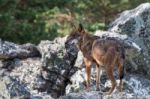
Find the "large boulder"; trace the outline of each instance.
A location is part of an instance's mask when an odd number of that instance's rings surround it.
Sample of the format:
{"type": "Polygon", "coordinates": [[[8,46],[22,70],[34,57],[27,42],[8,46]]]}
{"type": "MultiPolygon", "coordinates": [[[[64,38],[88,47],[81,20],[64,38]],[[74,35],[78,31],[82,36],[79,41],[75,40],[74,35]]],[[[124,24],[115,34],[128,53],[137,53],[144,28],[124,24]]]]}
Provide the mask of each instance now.
{"type": "Polygon", "coordinates": [[[43,79],[45,79],[48,83],[45,84],[45,86],[42,91],[46,91],[50,93],[55,98],[59,97],[60,95],[64,95],[65,93],[65,89],[68,84],[71,83],[70,78],[77,70],[77,67],[74,67],[75,59],[76,61],[78,51],[76,47],[68,45],[65,45],[66,37],[62,38],[58,38],[53,41],[41,41],[41,42],[38,46],[38,48],[42,56],[41,60],[42,64],[42,72],[41,72],[43,79]],[[67,50],[65,48],[66,46],[67,50]]]}
{"type": "Polygon", "coordinates": [[[15,44],[11,42],[6,41],[2,41],[0,38],[0,59],[9,59],[18,58],[22,59],[30,57],[40,57],[40,53],[39,52],[34,44],[28,44],[30,43],[22,45],[15,44]]]}
{"type": "Polygon", "coordinates": [[[128,68],[128,71],[138,73],[140,73],[144,75],[149,78],[150,78],[150,44],[150,3],[145,3],[143,4],[142,4],[136,8],[131,10],[129,10],[122,12],[118,18],[111,23],[108,30],[112,32],[116,32],[120,34],[125,34],[129,36],[136,44],[142,48],[142,53],[138,55],[134,55],[131,59],[133,60],[129,62],[128,66],[130,65],[132,65],[133,66],[129,67],[128,68]],[[133,67],[135,68],[132,68],[133,67]]]}
{"type": "MultiPolygon", "coordinates": [[[[109,96],[103,94],[103,92],[108,91],[108,90],[111,86],[110,80],[108,80],[108,79],[105,72],[103,71],[102,70],[101,77],[100,91],[95,91],[96,89],[96,81],[95,83],[96,71],[95,73],[96,69],[94,68],[92,68],[91,83],[91,87],[89,93],[87,90],[86,92],[86,87],[85,83],[86,79],[85,80],[86,76],[85,70],[84,68],[82,69],[77,71],[71,78],[72,84],[69,84],[66,88],[66,96],[61,97],[60,99],[91,99],[92,96],[92,99],[107,99],[107,97],[111,98],[112,99],[131,99],[137,99],[142,98],[149,99],[150,97],[150,88],[149,83],[150,85],[150,80],[146,78],[145,77],[138,74],[132,74],[126,73],[124,78],[123,81],[123,92],[119,92],[116,87],[113,93],[109,96]]],[[[115,72],[115,76],[116,80],[118,78],[115,72]]],[[[119,84],[119,80],[117,80],[118,85],[119,84]]]]}
{"type": "Polygon", "coordinates": [[[106,96],[101,93],[102,92],[95,91],[91,91],[89,92],[83,92],[75,93],[71,93],[65,96],[60,97],[59,99],[149,99],[150,97],[150,96],[147,95],[147,96],[142,95],[144,96],[138,96],[132,93],[120,92],[114,93],[114,94],[110,96],[106,96]]]}
{"type": "Polygon", "coordinates": [[[10,65],[7,65],[7,67],[1,67],[0,70],[0,98],[5,99],[38,99],[47,98],[51,98],[50,94],[43,93],[38,91],[39,88],[42,88],[44,83],[46,83],[46,82],[41,76],[41,65],[40,58],[29,58],[27,59],[15,59],[7,61],[8,60],[2,61],[1,60],[0,65],[4,66],[6,65],[2,65],[6,63],[10,65]],[[9,69],[12,65],[14,68],[9,69]]]}
{"type": "Polygon", "coordinates": [[[77,67],[74,67],[75,61],[76,60],[78,51],[76,47],[68,45],[65,45],[65,43],[66,37],[62,38],[57,38],[53,41],[41,41],[41,43],[37,46],[32,46],[32,44],[29,44],[19,45],[9,42],[5,41],[1,43],[2,45],[1,49],[0,72],[0,98],[13,99],[13,98],[22,99],[26,98],[35,99],[41,99],[46,98],[51,99],[53,96],[53,98],[57,98],[61,95],[65,95],[65,88],[70,82],[71,84],[70,77],[77,71],[77,67]],[[33,53],[38,53],[39,54],[35,54],[33,53]],[[66,46],[67,50],[65,48],[66,46]]]}

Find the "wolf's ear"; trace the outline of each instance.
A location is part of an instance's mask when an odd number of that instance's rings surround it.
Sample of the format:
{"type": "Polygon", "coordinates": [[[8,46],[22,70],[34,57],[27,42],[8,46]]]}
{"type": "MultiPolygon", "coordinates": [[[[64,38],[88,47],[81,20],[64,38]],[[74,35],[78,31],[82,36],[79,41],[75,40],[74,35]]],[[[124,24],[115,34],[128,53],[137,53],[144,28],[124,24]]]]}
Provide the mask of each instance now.
{"type": "Polygon", "coordinates": [[[84,30],[84,29],[81,23],[80,22],[78,29],[79,32],[83,32],[84,30]]]}

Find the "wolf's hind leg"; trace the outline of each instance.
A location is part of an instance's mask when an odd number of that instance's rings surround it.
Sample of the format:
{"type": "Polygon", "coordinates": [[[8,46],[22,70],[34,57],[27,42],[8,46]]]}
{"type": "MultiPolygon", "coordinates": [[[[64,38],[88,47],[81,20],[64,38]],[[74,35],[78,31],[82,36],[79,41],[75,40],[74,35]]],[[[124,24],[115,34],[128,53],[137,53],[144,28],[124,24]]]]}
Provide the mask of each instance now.
{"type": "Polygon", "coordinates": [[[119,76],[120,81],[119,84],[119,90],[121,93],[123,85],[122,83],[122,80],[124,76],[124,69],[123,64],[123,60],[122,60],[118,62],[118,66],[119,76]]]}
{"type": "MultiPolygon", "coordinates": [[[[106,94],[109,95],[113,92],[113,91],[115,88],[117,84],[113,74],[113,69],[107,66],[106,68],[107,68],[106,72],[108,77],[111,81],[112,86],[108,93],[106,94]]],[[[112,67],[112,66],[111,65],[111,67],[112,67]]]]}

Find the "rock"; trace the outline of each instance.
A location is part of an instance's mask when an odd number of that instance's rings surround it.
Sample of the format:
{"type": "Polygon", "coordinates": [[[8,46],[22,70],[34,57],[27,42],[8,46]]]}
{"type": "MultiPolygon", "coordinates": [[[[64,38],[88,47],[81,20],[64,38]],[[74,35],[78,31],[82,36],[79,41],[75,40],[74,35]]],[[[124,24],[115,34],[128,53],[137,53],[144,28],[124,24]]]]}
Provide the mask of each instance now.
{"type": "Polygon", "coordinates": [[[77,67],[74,67],[75,61],[77,57],[77,52],[79,51],[75,48],[69,45],[65,45],[65,39],[67,38],[58,38],[53,41],[41,41],[41,43],[37,46],[30,44],[18,45],[7,41],[1,42],[2,47],[1,48],[1,57],[2,55],[0,62],[0,77],[1,81],[0,82],[1,92],[5,92],[4,93],[0,93],[0,98],[3,97],[8,99],[19,98],[28,98],[35,99],[52,98],[57,98],[61,95],[64,95],[67,84],[71,83],[70,78],[77,70],[77,67]],[[67,52],[65,48],[65,46],[67,48],[67,52]]]}
{"type": "Polygon", "coordinates": [[[83,55],[81,51],[79,51],[77,57],[76,62],[75,60],[75,65],[73,66],[80,68],[82,68],[84,65],[83,59],[83,55]]]}
{"type": "Polygon", "coordinates": [[[41,65],[40,58],[29,58],[27,59],[16,59],[12,60],[11,65],[14,65],[15,68],[10,71],[6,68],[1,68],[0,71],[0,97],[6,99],[19,99],[23,98],[38,99],[44,98],[43,97],[50,97],[50,94],[47,94],[39,92],[38,91],[37,89],[43,88],[43,84],[45,84],[46,83],[44,79],[43,80],[40,74],[41,72],[41,65]],[[42,97],[41,98],[36,98],[38,97],[42,97]]]}
{"type": "Polygon", "coordinates": [[[7,79],[3,80],[0,76],[0,82],[1,80],[0,87],[0,97],[4,99],[10,99],[10,95],[7,89],[6,82],[7,84],[7,79]]]}
{"type": "Polygon", "coordinates": [[[86,69],[83,69],[79,70],[72,76],[70,80],[71,80],[72,84],[68,84],[66,88],[66,94],[68,94],[72,92],[77,92],[81,91],[86,88],[85,81],[86,81],[85,77],[86,79],[85,73],[86,75],[85,70],[86,69]]]}
{"type": "Polygon", "coordinates": [[[28,57],[41,57],[41,54],[37,48],[38,47],[33,44],[29,43],[26,44],[24,44],[20,46],[21,49],[25,49],[25,50],[29,51],[28,57]]]}
{"type": "Polygon", "coordinates": [[[99,92],[92,91],[90,92],[85,92],[75,93],[71,93],[65,96],[58,98],[61,99],[103,99],[102,96],[103,95],[99,92]]]}
{"type": "MultiPolygon", "coordinates": [[[[67,94],[64,96],[60,97],[60,99],[144,99],[142,98],[147,99],[149,99],[150,97],[150,88],[149,83],[150,85],[150,80],[149,80],[146,78],[140,75],[127,74],[125,77],[124,82],[123,80],[124,84],[123,92],[119,92],[116,88],[114,91],[111,95],[107,96],[109,95],[105,95],[104,96],[103,91],[108,91],[108,89],[106,89],[111,87],[111,85],[110,81],[109,81],[105,79],[105,83],[101,82],[102,86],[101,87],[102,90],[104,87],[104,90],[98,91],[93,91],[96,89],[93,89],[88,92],[85,89],[85,85],[84,88],[77,91],[71,92],[67,94]]],[[[92,82],[91,87],[96,86],[92,82]]],[[[83,87],[84,84],[81,83],[83,87]]],[[[79,74],[83,76],[81,73],[79,74]]],[[[81,82],[83,82],[82,80],[81,78],[81,82]]],[[[117,82],[118,83],[119,83],[118,79],[117,82]]],[[[79,76],[78,78],[80,78],[79,76]]],[[[76,81],[78,81],[77,79],[76,81]]]]}
{"type": "Polygon", "coordinates": [[[126,84],[125,88],[127,88],[124,90],[128,90],[126,92],[130,93],[134,93],[135,95],[144,97],[145,96],[149,96],[150,98],[150,85],[149,87],[150,83],[150,80],[141,75],[137,74],[129,74],[131,75],[127,75],[125,79],[125,84],[126,84]]]}
{"type": "Polygon", "coordinates": [[[113,93],[115,94],[111,95],[108,96],[107,94],[106,96],[104,95],[100,92],[94,91],[90,91],[92,92],[85,92],[75,93],[71,93],[65,96],[60,97],[59,99],[149,99],[150,97],[150,96],[137,96],[131,93],[128,93],[128,94],[124,92],[113,93]]]}
{"type": "Polygon", "coordinates": [[[77,52],[78,52],[76,48],[74,50],[74,45],[73,47],[69,45],[65,45],[65,43],[66,37],[62,38],[58,38],[53,41],[41,41],[41,42],[38,46],[38,48],[42,56],[42,60],[41,58],[42,64],[42,75],[43,79],[47,80],[48,84],[48,85],[46,84],[43,91],[46,91],[52,94],[53,97],[56,98],[65,93],[65,88],[67,85],[67,84],[71,83],[70,81],[70,77],[77,71],[77,67],[74,67],[74,64],[77,56],[77,52]],[[65,48],[66,46],[67,50],[65,48]]]}
{"type": "Polygon", "coordinates": [[[40,54],[35,45],[31,44],[19,45],[6,41],[2,41],[0,38],[0,59],[9,59],[20,58],[21,59],[31,57],[35,57],[40,56],[40,54]]]}
{"type": "Polygon", "coordinates": [[[112,32],[116,32],[121,34],[125,34],[129,36],[136,44],[138,44],[142,50],[142,53],[138,55],[133,55],[135,56],[131,57],[131,60],[128,65],[127,70],[131,72],[140,73],[144,75],[149,78],[150,78],[150,65],[149,67],[150,61],[150,27],[150,3],[144,3],[134,9],[125,11],[121,13],[119,17],[114,21],[111,23],[108,30],[112,32]],[[132,65],[132,67],[128,66],[131,65],[132,65]],[[132,68],[133,67],[135,68],[132,68]]]}

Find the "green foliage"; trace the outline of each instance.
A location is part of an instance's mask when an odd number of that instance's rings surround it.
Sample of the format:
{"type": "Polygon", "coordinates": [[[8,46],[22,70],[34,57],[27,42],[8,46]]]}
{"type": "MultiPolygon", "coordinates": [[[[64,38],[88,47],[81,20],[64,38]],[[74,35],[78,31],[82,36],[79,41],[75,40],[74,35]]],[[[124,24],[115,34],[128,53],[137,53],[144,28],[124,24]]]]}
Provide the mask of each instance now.
{"type": "Polygon", "coordinates": [[[18,43],[25,43],[29,42],[38,44],[40,40],[49,39],[47,40],[52,40],[56,37],[59,36],[63,36],[67,34],[68,34],[71,29],[70,23],[76,23],[74,24],[82,23],[87,30],[93,32],[98,29],[102,29],[102,30],[106,29],[109,22],[113,20],[118,13],[126,9],[131,9],[144,2],[149,2],[149,0],[0,0],[0,38],[5,40],[12,41],[18,43]]]}
{"type": "Polygon", "coordinates": [[[55,21],[52,25],[48,25],[49,23],[45,21],[48,21],[49,20],[45,18],[51,18],[51,13],[56,12],[58,12],[57,10],[53,9],[55,6],[59,5],[59,7],[63,7],[66,4],[68,0],[32,0],[34,1],[28,0],[1,0],[0,3],[0,38],[18,43],[24,43],[28,42],[37,43],[42,39],[47,39],[51,40],[58,36],[59,35],[58,30],[59,26],[55,21]],[[50,12],[50,14],[47,15],[47,12],[50,12]],[[64,5],[62,5],[63,3],[64,5]]]}
{"type": "Polygon", "coordinates": [[[95,24],[91,24],[88,29],[90,30],[88,31],[93,31],[94,33],[94,31],[99,29],[104,30],[105,28],[105,24],[103,23],[93,23],[95,24]]]}

